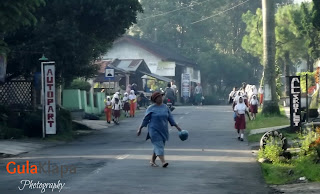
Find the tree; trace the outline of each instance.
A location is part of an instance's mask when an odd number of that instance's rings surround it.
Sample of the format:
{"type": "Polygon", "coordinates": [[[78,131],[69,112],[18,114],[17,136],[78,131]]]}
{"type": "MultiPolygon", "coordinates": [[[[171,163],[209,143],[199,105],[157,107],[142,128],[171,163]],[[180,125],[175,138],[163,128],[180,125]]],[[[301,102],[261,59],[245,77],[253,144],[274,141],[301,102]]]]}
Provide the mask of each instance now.
{"type": "MultiPolygon", "coordinates": [[[[304,60],[309,61],[311,57],[308,53],[308,44],[306,44],[307,40],[307,36],[302,34],[303,29],[302,24],[302,20],[303,16],[300,5],[291,4],[293,5],[287,5],[277,8],[277,12],[275,15],[275,21],[276,25],[275,29],[276,43],[276,65],[280,68],[283,75],[288,76],[292,74],[291,69],[303,59],[304,60]]],[[[243,15],[243,20],[247,25],[247,35],[244,36],[243,40],[242,45],[245,50],[251,54],[260,58],[261,62],[263,61],[262,32],[262,12],[259,8],[254,16],[250,11],[243,15]]],[[[288,94],[289,85],[286,82],[285,87],[286,94],[288,94]]],[[[282,93],[277,93],[280,95],[282,93]]]]}
{"type": "MultiPolygon", "coordinates": [[[[141,0],[144,9],[144,13],[139,15],[138,23],[134,27],[131,32],[140,37],[157,43],[166,47],[170,47],[194,60],[199,64],[199,68],[208,70],[210,75],[215,75],[219,74],[214,67],[208,69],[207,65],[213,64],[202,59],[203,56],[209,56],[215,52],[214,56],[218,55],[222,64],[219,65],[223,66],[228,61],[230,62],[237,58],[236,63],[240,66],[237,68],[244,68],[248,70],[245,74],[247,78],[242,80],[251,83],[257,83],[256,71],[258,62],[257,58],[247,54],[241,46],[241,42],[242,38],[245,33],[245,24],[241,19],[241,15],[248,10],[254,10],[262,4],[254,0],[253,2],[244,4],[233,11],[226,12],[225,14],[218,15],[222,11],[245,1],[245,0],[238,1],[226,0],[211,1],[205,0],[196,2],[192,0],[182,0],[178,1],[164,0],[141,0]],[[216,16],[201,22],[193,23],[211,15],[216,15],[216,16]]],[[[236,85],[240,85],[238,81],[228,82],[229,77],[224,77],[216,82],[207,82],[208,79],[203,79],[204,85],[208,84],[212,85],[214,83],[219,87],[222,79],[229,89],[236,85]]],[[[207,72],[202,71],[204,76],[207,72]]],[[[211,57],[204,57],[209,60],[211,57]]],[[[234,73],[232,77],[237,77],[234,73]]],[[[230,72],[234,72],[232,69],[230,72]]],[[[215,80],[215,78],[210,79],[215,80]]]]}
{"type": "Polygon", "coordinates": [[[40,7],[40,6],[45,4],[45,0],[26,0],[22,1],[18,0],[2,0],[0,6],[0,16],[1,20],[0,21],[0,51],[8,52],[7,51],[7,46],[5,42],[3,40],[3,36],[4,38],[5,34],[16,30],[17,29],[22,26],[28,26],[36,24],[37,20],[34,14],[36,8],[40,7]]]}
{"type": "Polygon", "coordinates": [[[79,0],[48,0],[45,7],[38,9],[35,15],[38,19],[38,23],[35,27],[29,26],[18,30],[5,36],[5,40],[9,45],[11,51],[8,57],[8,70],[12,77],[23,74],[26,76],[35,71],[40,71],[38,58],[39,59],[43,53],[50,59],[56,62],[57,75],[61,76],[67,84],[71,82],[74,77],[90,77],[96,74],[96,68],[92,62],[101,56],[111,46],[115,39],[121,36],[132,24],[136,22],[136,16],[138,12],[143,12],[138,0],[112,0],[108,1],[102,0],[89,0],[85,1],[79,0]]]}
{"type": "Polygon", "coordinates": [[[320,30],[320,0],[313,0],[313,12],[314,10],[312,17],[313,24],[314,26],[317,30],[320,30]]]}
{"type": "Polygon", "coordinates": [[[277,99],[276,88],[275,59],[275,55],[276,51],[275,44],[275,4],[274,0],[262,0],[263,20],[263,47],[264,59],[263,57],[264,65],[264,97],[263,108],[262,113],[280,113],[277,99]]]}

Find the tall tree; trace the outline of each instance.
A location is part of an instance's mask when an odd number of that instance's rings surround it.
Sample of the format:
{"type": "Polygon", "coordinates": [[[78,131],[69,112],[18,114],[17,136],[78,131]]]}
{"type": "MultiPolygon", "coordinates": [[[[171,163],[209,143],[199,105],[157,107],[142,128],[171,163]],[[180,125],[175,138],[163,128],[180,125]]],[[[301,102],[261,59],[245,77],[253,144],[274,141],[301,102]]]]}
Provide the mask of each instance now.
{"type": "Polygon", "coordinates": [[[263,24],[263,48],[264,58],[263,57],[264,64],[264,97],[263,108],[262,113],[280,113],[278,103],[276,91],[276,87],[275,56],[276,51],[275,44],[275,4],[274,0],[262,0],[263,24]]]}
{"type": "Polygon", "coordinates": [[[68,84],[74,79],[72,78],[81,76],[88,77],[93,76],[96,72],[96,67],[92,65],[92,62],[105,53],[115,39],[124,34],[131,25],[136,22],[137,13],[142,11],[141,6],[137,0],[90,0],[86,1],[78,0],[47,0],[45,7],[39,9],[35,14],[39,21],[35,27],[30,27],[22,28],[15,32],[6,35],[5,40],[10,47],[10,51],[8,58],[8,70],[12,77],[23,74],[27,76],[33,71],[39,71],[39,59],[43,53],[50,59],[56,62],[57,75],[61,75],[68,84]]]}
{"type": "Polygon", "coordinates": [[[8,52],[7,51],[7,46],[3,39],[6,33],[12,32],[22,26],[29,26],[34,24],[38,21],[34,15],[35,10],[40,6],[45,4],[45,0],[23,0],[25,1],[17,0],[2,0],[0,4],[0,51],[8,52]]]}

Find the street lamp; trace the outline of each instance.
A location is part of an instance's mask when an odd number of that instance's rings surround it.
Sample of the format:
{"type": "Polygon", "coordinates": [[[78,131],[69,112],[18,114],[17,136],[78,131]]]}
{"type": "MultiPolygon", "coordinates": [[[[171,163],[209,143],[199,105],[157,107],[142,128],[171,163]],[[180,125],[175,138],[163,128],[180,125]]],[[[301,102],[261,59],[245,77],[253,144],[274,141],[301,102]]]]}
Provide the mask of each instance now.
{"type": "Polygon", "coordinates": [[[48,61],[48,57],[47,59],[43,53],[41,58],[39,58],[39,61],[44,62],[44,61],[48,61]]]}

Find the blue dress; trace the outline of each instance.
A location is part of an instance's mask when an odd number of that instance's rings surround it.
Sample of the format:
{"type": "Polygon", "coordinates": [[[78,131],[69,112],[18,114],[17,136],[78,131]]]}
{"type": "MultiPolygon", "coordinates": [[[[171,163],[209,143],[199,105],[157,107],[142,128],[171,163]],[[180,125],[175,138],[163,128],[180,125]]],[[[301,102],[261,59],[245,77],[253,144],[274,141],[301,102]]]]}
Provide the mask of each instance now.
{"type": "Polygon", "coordinates": [[[164,142],[169,140],[168,122],[169,122],[171,126],[175,126],[176,124],[171,113],[171,112],[167,106],[167,105],[163,104],[159,106],[155,104],[149,106],[147,110],[144,118],[142,124],[143,128],[148,126],[148,135],[147,139],[149,139],[150,138],[152,142],[157,142],[161,141],[164,142]]]}

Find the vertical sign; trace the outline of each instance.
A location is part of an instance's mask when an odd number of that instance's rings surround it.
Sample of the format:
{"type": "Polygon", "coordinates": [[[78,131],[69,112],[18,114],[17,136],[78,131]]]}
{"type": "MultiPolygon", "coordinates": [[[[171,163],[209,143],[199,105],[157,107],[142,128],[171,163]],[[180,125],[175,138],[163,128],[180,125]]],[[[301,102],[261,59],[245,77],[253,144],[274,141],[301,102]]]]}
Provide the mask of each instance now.
{"type": "Polygon", "coordinates": [[[181,82],[181,88],[182,92],[181,93],[181,97],[190,97],[190,84],[191,78],[190,74],[186,73],[184,73],[183,75],[182,73],[181,82]]]}
{"type": "Polygon", "coordinates": [[[7,64],[6,59],[6,55],[4,53],[0,53],[0,82],[5,82],[6,72],[7,64]]]}
{"type": "Polygon", "coordinates": [[[43,62],[42,65],[42,80],[43,102],[42,100],[43,106],[43,126],[44,134],[42,135],[49,134],[56,134],[56,113],[55,82],[55,63],[53,62],[43,62]]]}
{"type": "Polygon", "coordinates": [[[301,122],[301,91],[300,80],[300,76],[291,76],[289,77],[290,89],[290,122],[291,128],[293,131],[297,131],[300,130],[301,122]]]}

